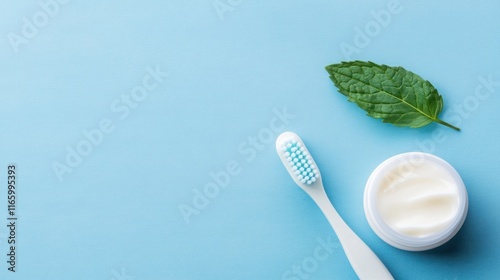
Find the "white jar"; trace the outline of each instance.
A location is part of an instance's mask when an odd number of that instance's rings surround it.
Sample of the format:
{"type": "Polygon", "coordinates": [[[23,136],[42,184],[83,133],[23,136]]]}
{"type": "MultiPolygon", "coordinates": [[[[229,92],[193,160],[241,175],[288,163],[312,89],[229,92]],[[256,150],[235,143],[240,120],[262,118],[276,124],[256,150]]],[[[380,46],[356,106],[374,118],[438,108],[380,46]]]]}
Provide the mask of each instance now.
{"type": "Polygon", "coordinates": [[[431,249],[441,245],[450,240],[458,231],[464,222],[468,208],[468,196],[463,182],[456,170],[449,163],[438,157],[430,154],[418,152],[412,152],[397,155],[388,159],[379,165],[372,173],[367,182],[364,194],[364,204],[365,214],[370,225],[376,234],[387,243],[397,248],[412,251],[419,251],[431,249]]]}

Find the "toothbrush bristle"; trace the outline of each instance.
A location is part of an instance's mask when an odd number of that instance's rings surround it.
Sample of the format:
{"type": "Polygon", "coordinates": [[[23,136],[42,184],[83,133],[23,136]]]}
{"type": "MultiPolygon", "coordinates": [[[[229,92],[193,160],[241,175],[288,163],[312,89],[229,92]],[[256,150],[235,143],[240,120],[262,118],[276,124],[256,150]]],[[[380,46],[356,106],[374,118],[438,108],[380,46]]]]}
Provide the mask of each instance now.
{"type": "Polygon", "coordinates": [[[319,172],[315,165],[311,157],[303,145],[298,141],[294,139],[291,139],[286,141],[281,145],[281,149],[288,163],[294,172],[294,176],[298,178],[300,182],[307,185],[311,185],[316,182],[319,177],[319,172]]]}

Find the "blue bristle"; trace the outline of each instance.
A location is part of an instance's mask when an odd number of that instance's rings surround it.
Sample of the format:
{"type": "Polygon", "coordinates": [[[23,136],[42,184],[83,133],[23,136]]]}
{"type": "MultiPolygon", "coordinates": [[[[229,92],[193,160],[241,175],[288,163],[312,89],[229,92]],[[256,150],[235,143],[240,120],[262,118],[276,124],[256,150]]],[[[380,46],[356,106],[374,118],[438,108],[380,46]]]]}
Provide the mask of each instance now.
{"type": "Polygon", "coordinates": [[[294,171],[294,175],[299,179],[299,181],[307,185],[311,185],[316,182],[319,177],[319,172],[313,164],[312,158],[301,144],[294,139],[292,139],[284,143],[281,147],[285,157],[290,165],[294,171]]]}

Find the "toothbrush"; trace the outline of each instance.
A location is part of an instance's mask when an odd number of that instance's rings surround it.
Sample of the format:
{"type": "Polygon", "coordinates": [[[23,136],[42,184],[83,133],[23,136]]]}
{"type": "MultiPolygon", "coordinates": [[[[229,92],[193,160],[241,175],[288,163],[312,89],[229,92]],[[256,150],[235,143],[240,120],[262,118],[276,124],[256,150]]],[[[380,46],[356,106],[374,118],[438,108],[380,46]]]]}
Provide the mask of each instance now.
{"type": "Polygon", "coordinates": [[[312,157],[299,136],[291,132],[284,132],[276,139],[276,147],[278,154],[286,168],[297,185],[309,195],[319,207],[328,220],[336,234],[354,271],[361,280],[370,279],[394,279],[390,273],[381,261],[375,254],[349,227],[342,219],[332,205],[327,196],[323,186],[320,173],[312,157]]]}

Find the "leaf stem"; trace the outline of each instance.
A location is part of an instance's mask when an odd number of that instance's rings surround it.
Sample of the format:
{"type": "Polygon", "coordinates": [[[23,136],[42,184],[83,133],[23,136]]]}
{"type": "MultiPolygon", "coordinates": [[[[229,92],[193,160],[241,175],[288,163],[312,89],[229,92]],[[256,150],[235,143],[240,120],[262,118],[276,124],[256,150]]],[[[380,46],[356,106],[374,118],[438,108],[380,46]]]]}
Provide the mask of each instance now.
{"type": "Polygon", "coordinates": [[[436,118],[436,119],[433,120],[438,123],[451,128],[457,131],[460,131],[461,129],[448,123],[436,118]]]}

